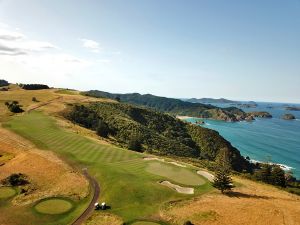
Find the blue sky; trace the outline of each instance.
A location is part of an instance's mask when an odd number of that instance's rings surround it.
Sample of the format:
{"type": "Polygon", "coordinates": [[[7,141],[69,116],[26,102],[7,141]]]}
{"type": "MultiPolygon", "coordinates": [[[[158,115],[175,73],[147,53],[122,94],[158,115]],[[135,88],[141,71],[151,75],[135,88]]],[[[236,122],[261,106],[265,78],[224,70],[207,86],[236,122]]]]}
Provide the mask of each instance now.
{"type": "Polygon", "coordinates": [[[0,76],[12,82],[35,83],[46,83],[52,86],[74,88],[82,90],[93,89],[122,93],[129,92],[149,93],[172,97],[223,97],[239,100],[251,100],[289,102],[300,102],[300,0],[285,1],[267,0],[260,1],[200,0],[112,0],[103,1],[79,0],[73,1],[47,0],[0,0],[0,76]]]}

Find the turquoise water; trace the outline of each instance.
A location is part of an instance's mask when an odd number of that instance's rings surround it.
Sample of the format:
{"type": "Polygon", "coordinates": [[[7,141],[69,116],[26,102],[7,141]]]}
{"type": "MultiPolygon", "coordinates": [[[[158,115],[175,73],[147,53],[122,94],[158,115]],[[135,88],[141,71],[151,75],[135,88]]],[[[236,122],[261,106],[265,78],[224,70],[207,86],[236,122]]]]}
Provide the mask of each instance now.
{"type": "MultiPolygon", "coordinates": [[[[258,108],[252,108],[242,109],[245,111],[267,111],[272,114],[273,118],[271,119],[257,119],[252,122],[234,122],[234,123],[211,120],[203,120],[207,123],[201,126],[216,130],[234,146],[239,149],[243,156],[249,156],[251,159],[259,161],[269,161],[285,165],[291,167],[294,174],[300,180],[300,111],[286,111],[283,107],[287,104],[273,103],[258,103],[258,108]],[[281,116],[285,113],[292,113],[298,119],[289,121],[281,119],[281,116]]],[[[191,122],[195,122],[196,119],[186,119],[191,122]]],[[[217,105],[219,106],[228,107],[228,104],[217,105]]],[[[294,104],[288,104],[291,105],[298,106],[294,104]]]]}

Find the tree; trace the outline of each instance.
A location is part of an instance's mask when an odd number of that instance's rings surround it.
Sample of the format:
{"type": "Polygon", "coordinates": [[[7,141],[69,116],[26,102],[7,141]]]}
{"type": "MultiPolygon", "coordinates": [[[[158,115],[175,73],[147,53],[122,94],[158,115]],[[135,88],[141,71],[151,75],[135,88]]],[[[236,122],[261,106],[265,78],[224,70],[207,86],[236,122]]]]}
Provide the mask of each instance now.
{"type": "Polygon", "coordinates": [[[286,187],[286,183],[285,172],[278,166],[274,166],[271,172],[270,180],[272,184],[277,186],[286,187]]]}
{"type": "Polygon", "coordinates": [[[260,168],[255,174],[256,179],[257,179],[263,182],[268,183],[272,183],[271,179],[272,165],[268,164],[270,163],[266,163],[261,166],[261,170],[260,168]]]}
{"type": "Polygon", "coordinates": [[[18,101],[13,101],[11,102],[13,103],[5,102],[5,104],[10,111],[14,113],[20,113],[25,111],[21,108],[23,106],[19,105],[18,101]]]}
{"type": "Polygon", "coordinates": [[[96,129],[97,134],[102,137],[107,137],[109,133],[109,129],[107,125],[103,120],[99,119],[98,125],[96,129]]]}
{"type": "Polygon", "coordinates": [[[231,165],[229,159],[228,150],[226,149],[221,149],[217,157],[216,162],[215,177],[213,182],[213,186],[218,189],[221,190],[222,194],[224,194],[224,191],[228,191],[232,189],[233,188],[231,176],[230,177],[231,171],[231,165]]]}
{"type": "Polygon", "coordinates": [[[128,148],[135,151],[141,151],[142,147],[142,143],[141,139],[139,135],[134,134],[132,135],[131,136],[129,140],[128,147],[128,148]]]}

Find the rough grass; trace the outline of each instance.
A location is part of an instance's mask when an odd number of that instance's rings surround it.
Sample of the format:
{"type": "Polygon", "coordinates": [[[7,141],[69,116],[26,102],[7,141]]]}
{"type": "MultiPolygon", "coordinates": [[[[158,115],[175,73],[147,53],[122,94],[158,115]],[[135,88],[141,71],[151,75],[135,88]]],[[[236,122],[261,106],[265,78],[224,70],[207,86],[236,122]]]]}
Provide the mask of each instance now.
{"type": "Polygon", "coordinates": [[[167,208],[162,213],[163,217],[172,224],[178,225],[182,225],[185,221],[189,220],[196,225],[231,225],[235,224],[244,225],[263,225],[267,224],[278,225],[286,224],[293,225],[298,225],[300,220],[300,197],[293,195],[269,185],[259,183],[244,179],[234,178],[236,182],[244,184],[243,185],[235,188],[233,192],[227,195],[222,195],[217,191],[182,203],[178,202],[167,208]]]}
{"type": "Polygon", "coordinates": [[[55,92],[55,93],[62,94],[72,95],[76,95],[80,94],[80,92],[75,90],[64,89],[60,89],[56,91],[55,92]]]}
{"type": "Polygon", "coordinates": [[[0,152],[0,166],[4,165],[7,161],[11,160],[14,156],[13,154],[1,151],[0,152]]]}
{"type": "MultiPolygon", "coordinates": [[[[111,208],[110,212],[122,217],[125,222],[129,222],[136,219],[143,218],[156,214],[164,203],[175,200],[187,198],[185,195],[179,194],[162,186],[157,183],[162,177],[146,172],[147,163],[143,158],[144,155],[109,145],[104,145],[91,140],[71,132],[68,132],[58,127],[54,120],[44,114],[36,112],[32,112],[23,116],[16,117],[6,125],[14,131],[34,142],[38,147],[55,151],[63,156],[71,162],[82,165],[82,167],[88,167],[89,172],[99,181],[101,188],[100,200],[106,202],[111,208]]],[[[209,189],[205,184],[204,186],[205,191],[209,189]]]]}
{"type": "Polygon", "coordinates": [[[160,225],[157,223],[145,221],[138,221],[140,222],[136,222],[131,225],[160,225]]]}
{"type": "Polygon", "coordinates": [[[33,144],[16,134],[0,127],[0,145],[2,151],[15,156],[0,167],[0,181],[13,173],[22,173],[27,175],[30,181],[28,185],[22,186],[18,189],[25,189],[26,193],[19,193],[11,198],[0,200],[0,224],[10,225],[11,224],[16,225],[41,224],[45,225],[60,224],[68,224],[82,212],[86,207],[90,200],[90,196],[87,196],[88,192],[88,183],[83,176],[56,156],[53,152],[37,149],[33,144]],[[76,206],[72,212],[61,215],[48,215],[36,213],[33,209],[34,203],[43,198],[57,195],[69,197],[74,200],[76,206]]]}
{"type": "Polygon", "coordinates": [[[0,117],[3,122],[7,117],[8,116],[13,114],[6,108],[5,103],[7,101],[11,101],[15,100],[20,102],[19,103],[24,107],[22,107],[25,111],[29,106],[33,105],[42,104],[54,98],[59,95],[55,95],[54,90],[50,89],[46,90],[24,90],[20,88],[19,88],[15,85],[13,85],[11,90],[7,91],[0,92],[0,117]],[[39,102],[37,103],[32,101],[32,97],[36,97],[39,102]]]}
{"type": "Polygon", "coordinates": [[[17,193],[16,190],[10,187],[0,187],[0,200],[3,199],[9,198],[13,196],[17,193]]]}
{"type": "Polygon", "coordinates": [[[45,214],[62,214],[67,212],[71,210],[72,209],[74,204],[69,200],[60,198],[49,198],[41,201],[34,206],[34,208],[37,212],[45,214]]]}
{"type": "Polygon", "coordinates": [[[163,177],[167,177],[170,181],[174,181],[176,183],[193,186],[200,185],[201,185],[207,182],[200,176],[196,174],[196,171],[186,170],[188,169],[177,166],[169,165],[165,163],[161,162],[149,162],[146,171],[163,177]]]}

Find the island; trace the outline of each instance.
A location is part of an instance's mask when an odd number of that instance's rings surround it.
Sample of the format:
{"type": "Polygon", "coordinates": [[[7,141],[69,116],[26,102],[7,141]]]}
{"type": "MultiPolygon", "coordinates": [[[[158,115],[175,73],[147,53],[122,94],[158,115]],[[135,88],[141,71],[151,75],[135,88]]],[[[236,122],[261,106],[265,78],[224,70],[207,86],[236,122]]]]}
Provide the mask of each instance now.
{"type": "Polygon", "coordinates": [[[230,103],[235,104],[239,103],[239,101],[227,100],[229,99],[221,98],[217,99],[211,98],[201,98],[199,99],[195,98],[191,98],[189,99],[182,99],[185,101],[193,103],[200,103],[207,104],[212,103],[214,104],[219,103],[223,104],[226,103],[230,103]]]}
{"type": "Polygon", "coordinates": [[[257,104],[255,103],[241,103],[237,104],[238,107],[245,108],[256,108],[257,106],[257,104]]]}
{"type": "Polygon", "coordinates": [[[292,114],[284,114],[282,117],[282,119],[287,120],[292,120],[296,119],[294,115],[292,114]]]}
{"type": "Polygon", "coordinates": [[[288,106],[284,108],[287,110],[290,111],[300,111],[300,107],[290,106],[288,106]]]}
{"type": "Polygon", "coordinates": [[[264,111],[258,112],[259,111],[255,111],[253,112],[248,112],[247,115],[249,116],[261,118],[272,118],[272,115],[268,112],[264,111]]]}

